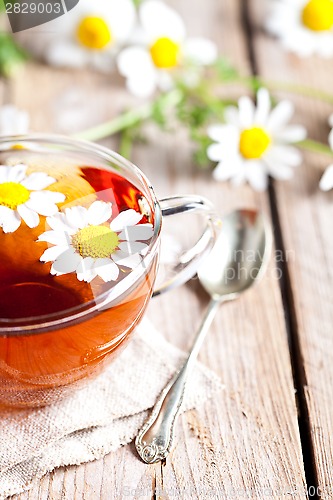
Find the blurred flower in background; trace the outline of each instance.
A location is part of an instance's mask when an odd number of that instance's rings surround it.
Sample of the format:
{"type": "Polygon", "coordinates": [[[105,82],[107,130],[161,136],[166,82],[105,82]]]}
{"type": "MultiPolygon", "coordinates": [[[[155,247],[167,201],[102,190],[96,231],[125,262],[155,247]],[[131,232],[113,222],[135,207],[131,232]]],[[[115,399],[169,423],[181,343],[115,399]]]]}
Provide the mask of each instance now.
{"type": "Polygon", "coordinates": [[[0,108],[0,136],[19,135],[27,133],[29,128],[29,116],[27,112],[19,109],[13,105],[5,105],[0,108]]]}
{"type": "Polygon", "coordinates": [[[79,67],[90,66],[104,72],[110,72],[113,68],[114,55],[127,40],[132,31],[136,15],[135,8],[131,0],[80,0],[79,4],[65,16],[56,20],[52,24],[56,34],[45,49],[44,58],[50,65],[70,67],[79,67]]]}
{"type": "Polygon", "coordinates": [[[186,30],[182,19],[177,12],[158,0],[147,0],[140,6],[139,15],[141,26],[138,32],[138,43],[123,50],[119,55],[117,60],[119,72],[126,78],[128,89],[135,95],[146,97],[153,93],[157,87],[166,91],[173,86],[173,73],[178,69],[187,65],[205,65],[212,64],[217,57],[217,48],[212,41],[202,38],[186,38],[186,30]]]}
{"type": "MultiPolygon", "coordinates": [[[[326,191],[333,189],[333,164],[332,164],[328,166],[320,180],[319,186],[321,190],[326,191]]],[[[330,125],[332,129],[331,130],[328,138],[329,144],[333,152],[333,113],[329,118],[329,125],[330,125]]]]}
{"type": "Polygon", "coordinates": [[[293,174],[293,168],[301,164],[301,155],[299,150],[289,144],[303,140],[306,136],[306,131],[304,127],[299,125],[287,125],[294,111],[291,101],[282,101],[271,111],[271,101],[267,89],[259,89],[257,96],[257,104],[256,108],[250,97],[244,96],[239,99],[238,107],[231,106],[225,109],[225,118],[226,124],[211,125],[208,129],[208,135],[215,143],[208,147],[207,156],[218,164],[213,173],[214,179],[223,181],[231,179],[234,185],[241,185],[247,180],[256,191],[262,191],[267,188],[269,175],[277,179],[290,179],[293,174]]]}
{"type": "Polygon", "coordinates": [[[266,27],[269,32],[278,37],[285,48],[297,54],[302,57],[307,57],[315,54],[327,58],[333,56],[333,0],[271,0],[270,3],[271,8],[266,23],[266,27]]]}

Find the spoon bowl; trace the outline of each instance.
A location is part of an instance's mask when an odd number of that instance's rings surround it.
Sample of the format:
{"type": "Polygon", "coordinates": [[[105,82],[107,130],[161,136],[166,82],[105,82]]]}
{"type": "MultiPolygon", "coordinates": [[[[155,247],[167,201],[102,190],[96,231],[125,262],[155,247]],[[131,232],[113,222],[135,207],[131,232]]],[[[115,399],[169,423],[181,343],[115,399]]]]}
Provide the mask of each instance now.
{"type": "Polygon", "coordinates": [[[213,248],[205,262],[199,268],[198,275],[200,282],[207,292],[215,300],[233,300],[250,287],[263,275],[266,268],[272,245],[272,237],[268,222],[261,212],[253,210],[243,209],[232,212],[224,219],[222,228],[218,238],[213,248]]]}

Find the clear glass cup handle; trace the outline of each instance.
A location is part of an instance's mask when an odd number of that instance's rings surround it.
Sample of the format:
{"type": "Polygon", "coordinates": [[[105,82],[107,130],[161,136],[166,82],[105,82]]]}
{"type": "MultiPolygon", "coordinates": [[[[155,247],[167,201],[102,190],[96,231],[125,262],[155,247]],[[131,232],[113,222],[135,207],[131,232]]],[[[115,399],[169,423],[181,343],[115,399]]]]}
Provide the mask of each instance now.
{"type": "Polygon", "coordinates": [[[221,223],[210,201],[203,197],[196,195],[183,195],[181,196],[174,196],[165,198],[159,201],[161,208],[163,217],[176,215],[183,213],[200,213],[206,220],[206,226],[200,238],[195,245],[180,256],[179,261],[172,269],[172,276],[168,278],[154,291],[153,296],[156,296],[184,283],[191,279],[196,273],[203,259],[208,255],[214,244],[217,234],[218,228],[221,223]]]}

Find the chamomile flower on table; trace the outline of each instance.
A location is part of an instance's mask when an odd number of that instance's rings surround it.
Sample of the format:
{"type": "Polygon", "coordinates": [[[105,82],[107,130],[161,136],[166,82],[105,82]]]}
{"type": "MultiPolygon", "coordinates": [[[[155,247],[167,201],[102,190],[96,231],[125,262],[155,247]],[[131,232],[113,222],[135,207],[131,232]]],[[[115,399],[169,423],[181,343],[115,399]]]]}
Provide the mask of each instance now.
{"type": "MultiPolygon", "coordinates": [[[[321,190],[326,191],[333,189],[333,163],[326,168],[326,169],[320,181],[319,186],[321,190]]],[[[333,128],[332,129],[328,137],[329,144],[333,152],[333,128]]],[[[332,114],[329,119],[329,124],[333,127],[333,116],[332,114]]]]}
{"type": "Polygon", "coordinates": [[[138,43],[121,51],[117,58],[118,71],[126,78],[128,88],[135,96],[146,97],[150,95],[158,88],[166,90],[172,87],[173,73],[186,65],[201,66],[213,63],[217,57],[217,48],[213,42],[204,38],[187,38],[185,26],[179,14],[159,0],[147,0],[140,5],[139,14],[141,29],[138,43]]]}
{"type": "Polygon", "coordinates": [[[287,125],[293,113],[293,105],[289,100],[281,101],[275,108],[271,109],[271,101],[268,91],[262,88],[258,91],[256,107],[250,98],[246,96],[239,98],[238,107],[230,106],[225,109],[225,124],[219,124],[211,125],[208,129],[208,136],[215,142],[207,148],[207,155],[213,162],[218,162],[213,174],[215,179],[221,181],[231,180],[234,185],[240,185],[247,181],[256,191],[262,191],[267,188],[269,176],[282,180],[292,178],[294,168],[301,163],[301,155],[299,150],[290,144],[306,139],[306,129],[300,125],[287,125]]]}
{"type": "Polygon", "coordinates": [[[271,0],[271,5],[266,22],[266,27],[269,32],[279,38],[284,48],[293,52],[302,57],[307,57],[313,55],[318,55],[322,57],[328,58],[333,56],[333,0],[271,0]]]}
{"type": "Polygon", "coordinates": [[[131,0],[80,0],[77,6],[64,16],[53,22],[56,34],[46,48],[44,56],[48,63],[55,66],[80,67],[91,66],[103,72],[108,72],[112,70],[114,55],[127,40],[131,33],[136,17],[135,8],[131,0]]]}
{"type": "Polygon", "coordinates": [[[112,204],[96,200],[88,209],[81,206],[66,208],[64,213],[59,213],[46,219],[51,229],[40,235],[38,240],[54,245],[45,250],[39,260],[43,262],[52,262],[50,273],[56,276],[75,272],[79,281],[90,282],[98,276],[104,281],[108,282],[117,280],[119,275],[119,266],[124,266],[132,269],[141,263],[143,255],[148,248],[148,241],[153,237],[153,226],[149,224],[139,224],[143,215],[132,208],[119,213],[114,219],[108,222],[112,215],[112,204]]]}
{"type": "Polygon", "coordinates": [[[39,215],[47,216],[54,215],[58,210],[57,203],[65,202],[65,195],[62,193],[44,190],[57,180],[42,172],[36,172],[26,175],[27,165],[20,164],[13,166],[0,166],[0,227],[2,227],[4,233],[11,233],[16,231],[20,227],[22,219],[30,228],[37,227],[40,221],[39,215]]]}

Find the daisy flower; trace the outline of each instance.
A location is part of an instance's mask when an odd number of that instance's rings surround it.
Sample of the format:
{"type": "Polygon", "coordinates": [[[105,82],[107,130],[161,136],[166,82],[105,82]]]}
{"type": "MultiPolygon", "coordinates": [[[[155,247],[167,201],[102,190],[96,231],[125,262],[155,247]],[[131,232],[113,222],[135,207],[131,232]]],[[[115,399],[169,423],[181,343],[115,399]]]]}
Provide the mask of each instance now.
{"type": "Polygon", "coordinates": [[[128,89],[135,95],[142,97],[148,96],[154,92],[157,87],[166,90],[172,87],[172,75],[175,70],[187,63],[200,66],[210,64],[217,58],[217,49],[214,43],[204,38],[186,38],[186,32],[184,23],[179,14],[159,0],[147,0],[140,6],[139,13],[141,25],[141,34],[142,44],[126,48],[118,55],[117,62],[119,72],[126,78],[128,89]]]}
{"type": "Polygon", "coordinates": [[[101,71],[111,71],[114,54],[127,39],[131,32],[135,19],[135,9],[132,0],[80,0],[79,4],[62,18],[54,22],[58,32],[57,36],[49,44],[45,53],[45,58],[48,63],[55,66],[82,67],[89,65],[101,71]]]}
{"type": "Polygon", "coordinates": [[[29,128],[29,117],[28,113],[19,109],[12,105],[5,105],[0,108],[0,136],[19,135],[27,133],[29,128]]]}
{"type": "Polygon", "coordinates": [[[235,186],[248,181],[255,190],[262,191],[266,189],[269,175],[277,179],[289,179],[293,174],[293,167],[300,165],[301,157],[299,150],[289,144],[303,140],[306,136],[306,131],[303,126],[295,125],[287,125],[293,113],[293,104],[289,101],[281,101],[272,111],[269,93],[266,89],[259,89],[256,107],[248,96],[240,97],[238,107],[228,107],[225,111],[225,118],[226,124],[211,125],[208,129],[208,135],[215,143],[209,146],[207,152],[208,158],[219,163],[213,173],[214,178],[221,181],[231,179],[235,186]]]}
{"type": "Polygon", "coordinates": [[[333,0],[275,0],[273,4],[266,23],[266,27],[268,31],[279,38],[285,48],[297,54],[302,57],[307,57],[315,54],[327,58],[333,55],[333,0]]]}
{"type": "Polygon", "coordinates": [[[44,189],[57,181],[43,172],[36,172],[26,175],[27,165],[19,164],[15,166],[0,166],[0,225],[5,233],[11,233],[16,231],[21,224],[22,219],[31,228],[37,227],[39,223],[39,215],[47,216],[54,215],[58,210],[57,203],[62,203],[65,199],[65,195],[58,192],[45,191],[44,189]]]}
{"type": "MultiPolygon", "coordinates": [[[[321,178],[319,185],[320,189],[324,191],[328,191],[333,188],[333,163],[326,168],[326,169],[322,177],[321,178]]],[[[333,129],[332,129],[329,135],[328,141],[331,148],[333,151],[333,129]]],[[[333,128],[333,115],[331,115],[329,119],[329,123],[333,128]]]]}
{"type": "Polygon", "coordinates": [[[38,240],[55,245],[45,250],[40,258],[41,262],[52,262],[50,273],[57,276],[75,272],[79,281],[91,282],[97,275],[106,282],[117,280],[119,275],[119,264],[132,269],[141,263],[142,258],[140,254],[144,254],[148,249],[148,244],[142,242],[149,240],[153,235],[153,226],[149,224],[138,224],[144,215],[132,209],[125,210],[117,215],[110,223],[106,224],[112,214],[112,204],[101,201],[96,201],[87,209],[81,206],[77,206],[65,209],[65,213],[59,213],[46,219],[51,230],[45,232],[39,236],[38,240]]]}

